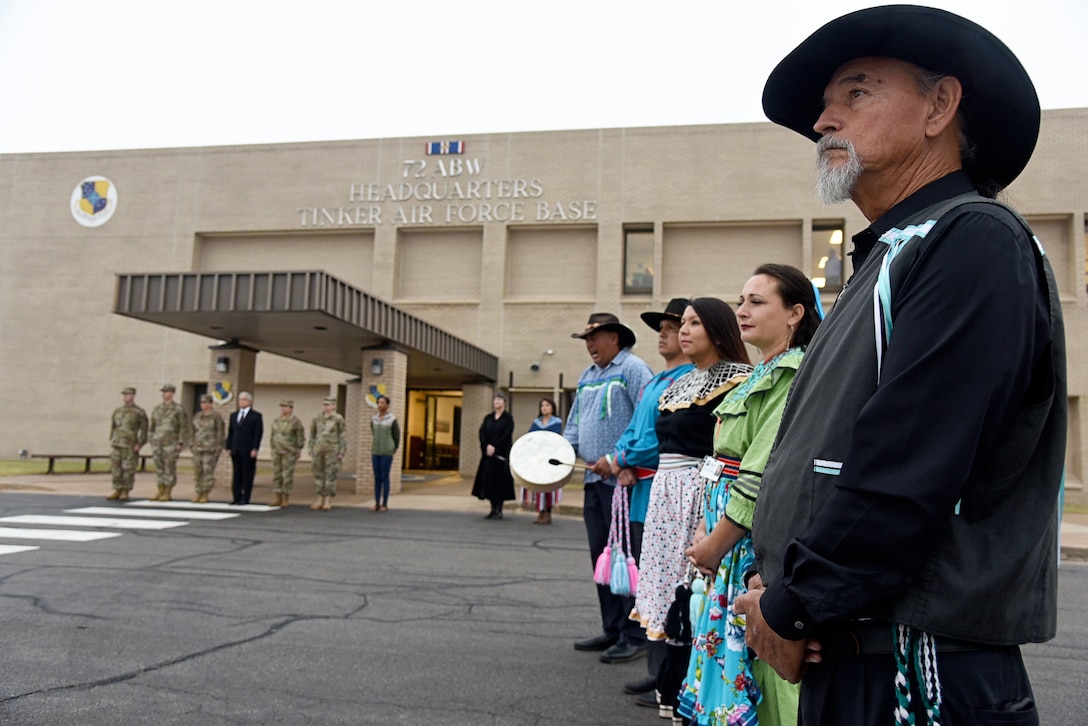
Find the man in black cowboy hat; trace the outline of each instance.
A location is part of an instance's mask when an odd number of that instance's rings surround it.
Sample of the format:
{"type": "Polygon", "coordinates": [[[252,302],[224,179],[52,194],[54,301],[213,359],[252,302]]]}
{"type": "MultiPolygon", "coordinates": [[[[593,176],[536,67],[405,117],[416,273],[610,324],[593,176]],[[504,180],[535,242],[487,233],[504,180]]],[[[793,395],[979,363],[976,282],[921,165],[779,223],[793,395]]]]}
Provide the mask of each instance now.
{"type": "Polygon", "coordinates": [[[992,719],[1037,724],[1031,688],[1017,645],[1053,638],[1056,618],[1057,504],[1066,435],[1064,335],[1053,273],[1032,233],[1014,211],[988,199],[1014,180],[1029,160],[1038,135],[1040,111],[1033,85],[1015,56],[983,27],[941,10],[890,5],[852,13],[822,27],[783,60],[767,80],[763,105],[770,119],[817,141],[818,195],[827,203],[851,199],[872,223],[854,237],[853,276],[807,352],[785,412],[753,523],[759,577],[733,607],[747,617],[747,642],[786,679],[802,682],[801,719],[806,725],[898,722],[979,723],[987,712],[1022,711],[992,719]]]}
{"type": "MultiPolygon", "coordinates": [[[[688,304],[686,297],[671,299],[663,312],[643,312],[640,317],[658,336],[658,352],[664,360],[665,370],[657,374],[646,384],[629,424],[609,454],[599,459],[592,469],[601,476],[616,476],[620,486],[630,486],[630,527],[633,556],[639,560],[652,480],[659,461],[658,440],[655,425],[659,416],[658,399],[671,384],[694,367],[680,347],[679,332],[682,316],[688,304]]],[[[665,660],[666,650],[664,641],[652,641],[647,644],[647,677],[624,684],[624,691],[639,695],[635,702],[643,706],[658,708],[656,693],[659,672],[665,660]]]]}
{"type": "MultiPolygon", "coordinates": [[[[591,468],[609,454],[630,422],[641,392],[653,375],[648,365],[629,351],[636,341],[634,332],[611,313],[593,313],[583,331],[572,334],[572,338],[582,339],[593,362],[582,374],[563,435],[591,468]]],[[[634,604],[634,597],[613,594],[608,585],[597,585],[603,633],[575,642],[576,650],[602,651],[601,660],[607,663],[617,663],[631,660],[645,654],[646,641],[640,625],[627,617],[634,604]]],[[[612,514],[612,496],[618,481],[608,468],[604,474],[592,469],[585,473],[583,515],[588,537],[592,567],[607,545],[612,514]]]]}

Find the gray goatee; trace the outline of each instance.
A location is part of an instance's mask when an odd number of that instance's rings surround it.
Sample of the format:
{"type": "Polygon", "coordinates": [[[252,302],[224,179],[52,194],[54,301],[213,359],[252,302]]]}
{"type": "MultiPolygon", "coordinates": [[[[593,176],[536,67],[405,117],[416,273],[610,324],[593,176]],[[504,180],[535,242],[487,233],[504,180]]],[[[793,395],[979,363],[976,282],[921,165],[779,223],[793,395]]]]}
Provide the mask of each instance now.
{"type": "Polygon", "coordinates": [[[863,170],[863,164],[851,142],[831,136],[823,136],[817,141],[816,180],[816,197],[822,204],[829,205],[850,200],[856,184],[863,170]],[[825,152],[832,149],[841,149],[846,151],[848,156],[846,163],[834,167],[825,152]]]}

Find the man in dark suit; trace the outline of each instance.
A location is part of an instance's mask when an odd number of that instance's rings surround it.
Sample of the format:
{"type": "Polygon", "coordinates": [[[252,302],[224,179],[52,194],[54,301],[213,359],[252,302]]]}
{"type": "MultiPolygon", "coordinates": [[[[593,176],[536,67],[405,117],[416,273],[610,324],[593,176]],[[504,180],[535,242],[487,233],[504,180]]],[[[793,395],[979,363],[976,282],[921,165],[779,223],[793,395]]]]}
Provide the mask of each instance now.
{"type": "Polygon", "coordinates": [[[263,420],[261,414],[252,408],[252,396],[247,392],[241,392],[238,397],[239,409],[230,419],[225,448],[230,452],[233,464],[233,505],[249,504],[256,470],[257,455],[263,433],[263,420]]]}

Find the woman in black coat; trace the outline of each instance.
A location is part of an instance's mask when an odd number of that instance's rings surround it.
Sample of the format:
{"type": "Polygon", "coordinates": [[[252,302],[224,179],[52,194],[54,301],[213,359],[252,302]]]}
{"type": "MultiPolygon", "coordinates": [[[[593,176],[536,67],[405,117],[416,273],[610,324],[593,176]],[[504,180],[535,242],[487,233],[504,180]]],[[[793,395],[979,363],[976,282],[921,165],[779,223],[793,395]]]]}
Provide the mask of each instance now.
{"type": "Polygon", "coordinates": [[[494,412],[485,417],[479,431],[482,457],[477,471],[472,494],[482,500],[490,500],[491,510],[486,519],[502,519],[503,502],[515,499],[514,487],[508,461],[515,424],[512,417],[506,410],[506,400],[504,396],[496,394],[493,400],[494,412]]]}

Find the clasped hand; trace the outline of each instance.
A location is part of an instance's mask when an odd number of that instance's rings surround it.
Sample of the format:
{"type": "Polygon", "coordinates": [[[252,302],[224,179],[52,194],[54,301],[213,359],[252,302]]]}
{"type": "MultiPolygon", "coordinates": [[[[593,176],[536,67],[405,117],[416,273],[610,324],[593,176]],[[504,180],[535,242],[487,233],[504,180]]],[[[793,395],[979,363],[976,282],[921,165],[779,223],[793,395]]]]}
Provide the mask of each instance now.
{"type": "Polygon", "coordinates": [[[780,677],[791,683],[800,683],[809,664],[819,663],[822,659],[819,641],[812,639],[794,641],[782,638],[773,630],[763,617],[760,602],[765,590],[760,576],[756,574],[748,582],[749,591],[734,600],[733,609],[736,614],[745,615],[746,620],[745,633],[746,643],[758,656],[772,667],[780,677]]]}

